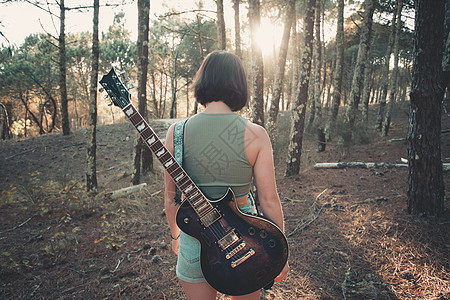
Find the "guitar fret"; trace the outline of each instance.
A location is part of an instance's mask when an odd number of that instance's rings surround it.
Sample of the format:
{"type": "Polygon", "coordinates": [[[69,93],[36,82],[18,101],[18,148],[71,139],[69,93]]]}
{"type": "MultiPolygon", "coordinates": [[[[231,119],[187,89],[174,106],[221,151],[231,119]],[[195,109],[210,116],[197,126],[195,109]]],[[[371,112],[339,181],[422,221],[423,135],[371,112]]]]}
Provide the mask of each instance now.
{"type": "Polygon", "coordinates": [[[202,207],[201,205],[201,207],[196,210],[199,211],[200,211],[207,207],[208,207],[208,203],[204,203],[202,207]]]}
{"type": "Polygon", "coordinates": [[[185,183],[192,184],[192,182],[186,175],[185,177],[183,173],[182,175],[184,176],[181,178],[179,178],[181,175],[176,178],[175,177],[175,182],[180,186],[184,186],[187,184],[185,183]]]}
{"type": "Polygon", "coordinates": [[[145,122],[144,122],[140,123],[140,124],[136,126],[136,129],[141,133],[144,129],[148,128],[145,122]]]}
{"type": "MultiPolygon", "coordinates": [[[[192,181],[191,180],[187,180],[181,183],[178,183],[178,185],[180,188],[180,190],[184,190],[185,189],[190,185],[192,185],[192,181]]],[[[185,193],[187,193],[186,191],[185,193]]]]}
{"type": "Polygon", "coordinates": [[[152,131],[150,127],[147,127],[142,133],[141,131],[141,135],[144,140],[146,140],[148,137],[153,136],[154,136],[154,134],[153,129],[152,131]]]}
{"type": "Polygon", "coordinates": [[[174,180],[176,182],[180,182],[180,180],[184,178],[186,179],[185,175],[182,171],[180,175],[174,176],[175,177],[174,180]]]}
{"type": "Polygon", "coordinates": [[[128,117],[130,118],[135,112],[134,108],[131,104],[129,107],[123,110],[124,112],[127,116],[128,117]]]}
{"type": "Polygon", "coordinates": [[[167,171],[170,175],[173,178],[178,177],[182,172],[183,174],[183,169],[178,165],[175,165],[171,166],[171,167],[167,169],[167,171]]]}
{"type": "Polygon", "coordinates": [[[166,150],[165,146],[160,143],[156,144],[155,142],[153,149],[152,149],[155,153],[160,152],[160,150],[164,149],[166,150]]]}
{"type": "Polygon", "coordinates": [[[191,194],[188,198],[190,201],[192,203],[195,197],[199,195],[199,193],[197,190],[196,193],[192,195],[191,194]]]}
{"type": "Polygon", "coordinates": [[[133,125],[135,125],[135,126],[140,123],[143,119],[140,115],[141,114],[137,114],[136,111],[135,111],[133,115],[129,116],[129,118],[133,125]]]}
{"type": "Polygon", "coordinates": [[[204,198],[201,198],[199,199],[194,203],[192,204],[195,208],[200,202],[200,204],[206,201],[205,200],[204,198]]]}
{"type": "Polygon", "coordinates": [[[174,162],[173,158],[172,160],[171,158],[170,160],[164,163],[164,165],[166,168],[173,164],[174,162]]]}
{"type": "Polygon", "coordinates": [[[170,161],[171,160],[173,161],[172,163],[167,165],[166,167],[167,167],[173,164],[175,161],[172,155],[167,151],[165,151],[167,152],[160,157],[158,157],[162,164],[163,163],[165,166],[165,163],[170,161]]]}
{"type": "Polygon", "coordinates": [[[158,150],[162,147],[163,147],[163,146],[160,140],[158,140],[154,142],[151,147],[150,147],[153,152],[159,151],[158,150]]]}
{"type": "Polygon", "coordinates": [[[191,184],[185,189],[184,190],[185,195],[186,194],[190,192],[193,188],[193,185],[191,184]]]}
{"type": "Polygon", "coordinates": [[[156,139],[154,135],[150,137],[146,140],[148,146],[152,147],[151,146],[154,142],[155,144],[156,139]]]}
{"type": "Polygon", "coordinates": [[[166,150],[167,149],[163,148],[162,149],[157,151],[155,154],[158,158],[159,157],[163,155],[165,152],[166,154],[166,150]]]}

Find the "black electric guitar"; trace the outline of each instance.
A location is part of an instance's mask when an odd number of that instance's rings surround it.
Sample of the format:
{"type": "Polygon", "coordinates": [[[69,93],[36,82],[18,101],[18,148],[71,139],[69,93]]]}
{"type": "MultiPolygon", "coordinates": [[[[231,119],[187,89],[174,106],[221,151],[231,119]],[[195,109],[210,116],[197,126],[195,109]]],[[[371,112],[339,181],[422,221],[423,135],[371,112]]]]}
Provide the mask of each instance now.
{"type": "Polygon", "coordinates": [[[122,83],[115,71],[111,69],[109,73],[102,78],[100,82],[116,106],[120,107],[139,133],[142,138],[170,175],[178,188],[183,192],[184,200],[177,211],[176,220],[177,224],[182,231],[198,240],[201,245],[200,263],[203,274],[206,280],[213,288],[222,293],[232,295],[243,295],[251,293],[260,289],[271,283],[284,267],[288,257],[288,246],[286,238],[280,229],[272,222],[262,217],[243,213],[239,210],[235,201],[235,196],[230,188],[222,198],[215,200],[207,199],[162,143],[148,124],[131,103],[129,91],[122,83]]]}

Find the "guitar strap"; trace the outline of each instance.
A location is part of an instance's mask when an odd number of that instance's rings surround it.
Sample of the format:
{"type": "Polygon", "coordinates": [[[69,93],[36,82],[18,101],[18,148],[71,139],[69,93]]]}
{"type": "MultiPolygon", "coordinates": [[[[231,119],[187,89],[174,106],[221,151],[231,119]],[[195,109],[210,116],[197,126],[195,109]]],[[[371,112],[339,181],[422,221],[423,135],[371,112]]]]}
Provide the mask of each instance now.
{"type": "MultiPolygon", "coordinates": [[[[183,153],[184,131],[185,125],[188,120],[188,119],[177,122],[174,127],[173,139],[174,143],[174,157],[181,167],[182,167],[183,157],[183,153]]],[[[178,187],[175,187],[175,205],[181,204],[181,196],[182,194],[178,187]]]]}

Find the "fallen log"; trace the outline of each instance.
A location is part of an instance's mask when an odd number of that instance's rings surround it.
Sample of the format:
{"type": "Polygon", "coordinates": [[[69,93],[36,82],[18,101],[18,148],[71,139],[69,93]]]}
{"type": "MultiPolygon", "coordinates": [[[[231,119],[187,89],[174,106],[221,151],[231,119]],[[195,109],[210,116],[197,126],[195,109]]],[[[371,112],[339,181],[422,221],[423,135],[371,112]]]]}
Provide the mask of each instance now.
{"type": "Polygon", "coordinates": [[[408,165],[406,164],[395,164],[387,163],[359,162],[338,162],[334,163],[316,163],[314,166],[315,169],[321,169],[323,168],[328,169],[355,168],[385,168],[404,167],[408,167],[408,165]]]}
{"type": "Polygon", "coordinates": [[[117,190],[106,194],[106,196],[108,196],[112,199],[114,199],[130,194],[140,191],[141,189],[147,185],[147,183],[141,183],[141,184],[128,187],[117,190]]]}
{"type": "MultiPolygon", "coordinates": [[[[368,169],[375,168],[404,168],[409,167],[407,163],[396,164],[388,163],[361,162],[336,162],[334,163],[316,163],[314,166],[315,169],[332,169],[355,168],[364,168],[368,169]]],[[[450,162],[442,164],[444,173],[450,171],[450,162]]]]}

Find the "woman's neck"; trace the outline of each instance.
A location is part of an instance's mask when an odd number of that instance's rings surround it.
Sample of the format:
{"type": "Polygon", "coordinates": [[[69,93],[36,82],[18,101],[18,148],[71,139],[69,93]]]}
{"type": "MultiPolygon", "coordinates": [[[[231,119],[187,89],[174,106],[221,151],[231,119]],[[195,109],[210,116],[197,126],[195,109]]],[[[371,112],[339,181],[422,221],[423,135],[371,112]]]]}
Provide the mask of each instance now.
{"type": "Polygon", "coordinates": [[[228,105],[221,101],[214,101],[216,102],[211,102],[206,105],[206,107],[203,112],[206,113],[232,113],[232,111],[228,105]]]}

